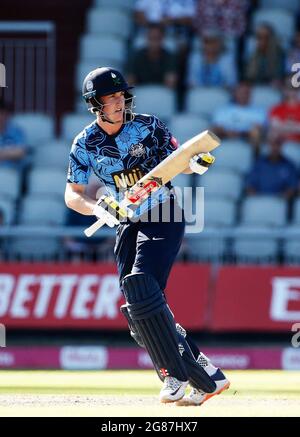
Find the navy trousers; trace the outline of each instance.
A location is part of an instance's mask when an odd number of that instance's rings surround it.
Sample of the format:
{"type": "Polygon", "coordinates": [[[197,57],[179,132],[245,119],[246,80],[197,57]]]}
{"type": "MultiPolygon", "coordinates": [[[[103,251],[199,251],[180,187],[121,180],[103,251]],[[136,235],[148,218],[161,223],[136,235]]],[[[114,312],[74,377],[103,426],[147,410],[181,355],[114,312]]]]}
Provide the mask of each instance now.
{"type": "MultiPolygon", "coordinates": [[[[120,283],[126,274],[135,273],[147,273],[152,275],[157,281],[164,292],[169,274],[182,242],[185,225],[183,212],[176,201],[172,196],[170,200],[170,219],[167,223],[162,220],[162,214],[159,212],[157,216],[158,222],[132,222],[121,224],[117,228],[115,249],[114,250],[120,279],[120,283]],[[176,223],[176,217],[182,219],[176,223]]],[[[158,204],[155,208],[162,208],[158,204]]]]}

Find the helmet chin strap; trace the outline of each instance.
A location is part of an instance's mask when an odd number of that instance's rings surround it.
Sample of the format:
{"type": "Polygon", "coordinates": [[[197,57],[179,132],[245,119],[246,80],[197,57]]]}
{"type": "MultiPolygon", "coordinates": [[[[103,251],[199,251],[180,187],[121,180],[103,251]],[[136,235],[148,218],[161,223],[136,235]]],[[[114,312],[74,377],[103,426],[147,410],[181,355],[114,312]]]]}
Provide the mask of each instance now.
{"type": "Polygon", "coordinates": [[[100,114],[101,119],[104,123],[105,122],[112,124],[117,124],[120,122],[114,122],[107,117],[106,115],[102,114],[100,114]]]}

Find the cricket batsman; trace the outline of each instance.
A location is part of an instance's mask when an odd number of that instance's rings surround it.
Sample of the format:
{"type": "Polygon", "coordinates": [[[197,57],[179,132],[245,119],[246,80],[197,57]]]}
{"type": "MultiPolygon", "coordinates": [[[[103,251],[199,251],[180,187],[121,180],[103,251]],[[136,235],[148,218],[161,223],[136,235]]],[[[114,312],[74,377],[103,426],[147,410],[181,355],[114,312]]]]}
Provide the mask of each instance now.
{"type": "MultiPolygon", "coordinates": [[[[208,399],[229,387],[229,382],[221,370],[215,367],[205,355],[201,353],[182,327],[177,323],[166,301],[165,291],[168,277],[183,239],[185,225],[183,212],[177,202],[170,182],[151,195],[135,210],[132,218],[121,221],[117,228],[114,252],[118,268],[121,290],[127,303],[120,308],[127,319],[131,334],[138,344],[146,349],[163,384],[159,398],[161,402],[174,402],[178,405],[200,405],[208,399]],[[191,387],[189,395],[185,396],[185,390],[189,383],[191,387]],[[166,209],[170,212],[166,220],[166,209]]],[[[65,201],[68,207],[84,215],[94,215],[99,219],[108,214],[99,203],[86,195],[85,190],[92,170],[106,187],[109,194],[120,203],[126,190],[155,167],[178,147],[177,141],[171,134],[163,122],[153,115],[137,114],[133,112],[134,97],[128,84],[120,72],[108,67],[102,67],[89,72],[83,83],[83,98],[96,119],[75,137],[71,150],[65,195],[65,201]]],[[[195,173],[203,174],[214,160],[210,154],[199,154],[191,159],[189,166],[183,173],[195,173]]]]}

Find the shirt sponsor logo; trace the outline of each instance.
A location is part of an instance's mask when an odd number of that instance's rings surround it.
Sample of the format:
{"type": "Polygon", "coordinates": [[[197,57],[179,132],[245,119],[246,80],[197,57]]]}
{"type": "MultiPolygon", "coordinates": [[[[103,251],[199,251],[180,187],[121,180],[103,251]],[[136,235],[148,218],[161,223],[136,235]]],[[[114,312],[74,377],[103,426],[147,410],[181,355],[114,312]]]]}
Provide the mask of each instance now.
{"type": "Polygon", "coordinates": [[[131,187],[137,183],[144,175],[143,171],[138,167],[135,167],[135,168],[123,170],[119,172],[112,173],[113,180],[116,188],[119,191],[127,190],[130,186],[131,187]]]}

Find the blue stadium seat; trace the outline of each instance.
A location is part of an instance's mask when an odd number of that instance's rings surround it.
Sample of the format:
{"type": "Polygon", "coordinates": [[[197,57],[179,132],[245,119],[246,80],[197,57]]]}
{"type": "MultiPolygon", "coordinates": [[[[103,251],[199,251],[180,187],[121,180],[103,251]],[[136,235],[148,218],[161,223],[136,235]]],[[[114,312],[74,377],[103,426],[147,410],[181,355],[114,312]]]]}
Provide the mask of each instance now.
{"type": "Polygon", "coordinates": [[[175,114],[176,108],[176,100],[174,91],[164,86],[158,85],[146,85],[142,86],[137,86],[134,93],[136,96],[136,112],[140,113],[153,114],[157,115],[161,119],[166,122],[175,114]]]}
{"type": "Polygon", "coordinates": [[[292,222],[295,225],[300,225],[300,198],[296,198],[298,199],[295,199],[293,207],[292,222]]]}
{"type": "Polygon", "coordinates": [[[200,117],[196,115],[185,113],[181,113],[179,114],[175,114],[171,119],[168,126],[171,132],[177,139],[181,144],[196,135],[202,131],[209,129],[209,124],[206,119],[200,117]]]}
{"type": "Polygon", "coordinates": [[[62,198],[64,195],[66,183],[66,171],[52,168],[48,169],[44,168],[37,168],[31,170],[28,179],[28,194],[40,194],[44,195],[48,198],[56,196],[62,200],[63,202],[62,198]]]}
{"type": "MultiPolygon", "coordinates": [[[[80,131],[95,120],[95,116],[89,113],[86,108],[86,112],[83,114],[67,114],[63,116],[62,123],[62,139],[70,145],[75,137],[80,133],[80,131]]],[[[85,105],[84,100],[83,102],[83,108],[85,105]]]]}
{"type": "Polygon", "coordinates": [[[282,147],[282,152],[285,157],[289,159],[293,162],[295,166],[300,167],[300,143],[292,142],[285,142],[282,147]]]}
{"type": "Polygon", "coordinates": [[[268,228],[256,227],[242,227],[242,226],[235,229],[236,236],[233,241],[232,248],[232,253],[236,258],[237,262],[242,263],[275,263],[277,259],[279,251],[279,246],[278,239],[271,236],[264,235],[264,232],[268,230],[268,228]]]}
{"type": "Polygon", "coordinates": [[[209,227],[211,226],[222,227],[226,226],[226,227],[234,225],[236,220],[236,204],[233,200],[225,199],[217,198],[219,199],[211,199],[206,195],[204,203],[204,225],[209,227]]]}
{"type": "Polygon", "coordinates": [[[247,173],[250,169],[253,161],[253,150],[250,145],[241,145],[237,147],[235,143],[229,143],[225,145],[222,141],[222,146],[218,148],[212,152],[216,158],[216,160],[213,166],[213,169],[223,169],[235,171],[239,173],[243,174],[247,173]]]}
{"type": "Polygon", "coordinates": [[[216,108],[224,106],[230,101],[230,96],[229,92],[222,88],[196,87],[188,91],[186,99],[186,111],[190,113],[204,117],[210,119],[215,112],[216,108]]]}
{"type": "Polygon", "coordinates": [[[239,199],[243,187],[242,182],[241,176],[236,172],[230,170],[220,169],[215,168],[213,171],[209,171],[202,176],[198,175],[195,175],[196,179],[196,186],[204,186],[206,199],[221,198],[232,199],[236,201],[239,199]]]}
{"type": "Polygon", "coordinates": [[[13,223],[14,223],[15,219],[16,207],[15,203],[12,199],[5,196],[0,195],[0,209],[1,215],[3,222],[4,225],[9,225],[13,223]]]}
{"type": "Polygon", "coordinates": [[[190,237],[187,234],[186,239],[187,251],[192,260],[200,261],[205,262],[220,262],[227,251],[227,244],[226,239],[223,238],[218,231],[218,228],[210,227],[205,228],[200,234],[190,237]],[[211,236],[210,231],[214,231],[215,236],[211,236]]]}
{"type": "Polygon", "coordinates": [[[296,218],[294,212],[294,217],[293,224],[289,226],[285,227],[283,235],[284,238],[283,243],[283,252],[285,263],[299,265],[300,261],[300,226],[299,228],[300,220],[300,208],[299,199],[297,199],[296,214],[296,218]]]}
{"type": "Polygon", "coordinates": [[[86,29],[87,33],[109,35],[116,35],[124,39],[128,39],[130,35],[132,27],[132,19],[128,13],[123,10],[119,9],[113,9],[91,8],[88,13],[86,29]]]}
{"type": "Polygon", "coordinates": [[[19,223],[23,225],[35,225],[39,226],[50,225],[63,225],[65,222],[65,217],[67,209],[66,205],[61,200],[54,198],[48,197],[44,195],[27,195],[22,201],[20,213],[19,218],[19,223]]]}
{"type": "Polygon", "coordinates": [[[89,35],[89,34],[82,37],[80,43],[80,60],[83,62],[96,63],[99,65],[104,66],[104,60],[110,66],[112,62],[121,65],[124,63],[126,55],[126,46],[124,40],[116,36],[93,35],[89,35]]]}
{"type": "Polygon", "coordinates": [[[274,89],[269,86],[257,85],[252,88],[251,98],[250,100],[251,104],[257,107],[260,107],[268,111],[274,106],[280,103],[281,101],[281,93],[277,90],[274,89]]]}
{"type": "Polygon", "coordinates": [[[36,147],[34,155],[32,161],[32,166],[36,168],[37,167],[51,167],[56,168],[67,169],[68,165],[68,159],[71,146],[71,143],[63,140],[53,140],[55,141],[48,142],[40,147],[36,147]]]}
{"type": "Polygon", "coordinates": [[[59,238],[51,237],[15,237],[11,238],[8,246],[8,257],[13,260],[16,259],[24,261],[44,261],[51,260],[61,252],[61,242],[59,238]]]}
{"type": "Polygon", "coordinates": [[[271,9],[272,8],[278,8],[285,9],[293,13],[295,13],[299,12],[300,8],[299,0],[260,0],[260,7],[265,9],[267,8],[271,9]]]}
{"type": "Polygon", "coordinates": [[[7,199],[15,200],[17,199],[20,193],[21,185],[21,176],[19,171],[15,169],[7,167],[3,167],[0,171],[0,195],[9,198],[7,199]]]}
{"type": "Polygon", "coordinates": [[[16,124],[22,128],[26,136],[27,142],[30,146],[39,146],[44,142],[54,138],[54,122],[53,118],[44,114],[36,113],[18,113],[13,116],[13,120],[16,124]]]}
{"type": "Polygon", "coordinates": [[[94,6],[96,7],[111,8],[124,9],[129,12],[131,12],[134,8],[135,4],[135,0],[94,0],[94,6]]]}
{"type": "Polygon", "coordinates": [[[241,224],[249,226],[261,226],[278,227],[286,225],[287,215],[287,204],[285,200],[279,197],[271,196],[261,196],[250,196],[246,198],[243,202],[241,210],[241,224]]]}

